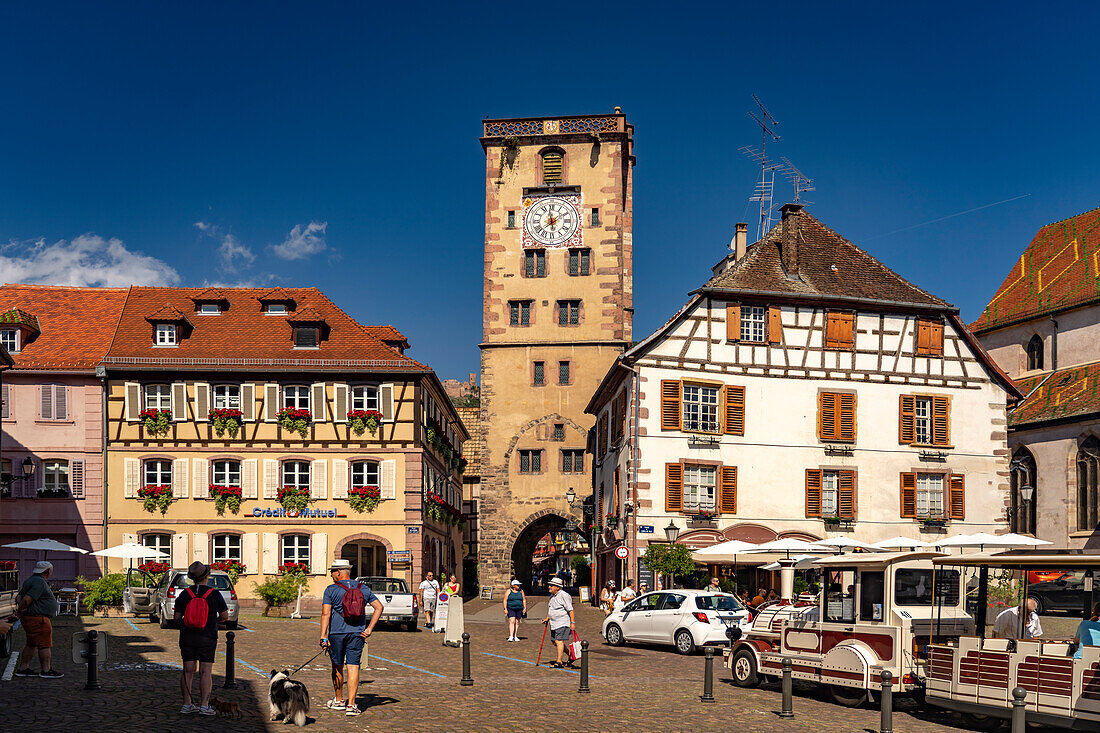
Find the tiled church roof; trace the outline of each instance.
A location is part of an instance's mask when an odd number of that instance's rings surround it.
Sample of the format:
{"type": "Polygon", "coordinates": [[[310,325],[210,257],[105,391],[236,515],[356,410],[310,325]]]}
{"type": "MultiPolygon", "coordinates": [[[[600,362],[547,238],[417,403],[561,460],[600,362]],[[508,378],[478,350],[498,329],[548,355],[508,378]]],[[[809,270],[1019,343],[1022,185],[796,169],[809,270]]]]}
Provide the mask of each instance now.
{"type": "Polygon", "coordinates": [[[1027,398],[1009,413],[1009,426],[1018,427],[1040,422],[1100,413],[1100,362],[1094,362],[1018,380],[1016,381],[1027,398]]]}

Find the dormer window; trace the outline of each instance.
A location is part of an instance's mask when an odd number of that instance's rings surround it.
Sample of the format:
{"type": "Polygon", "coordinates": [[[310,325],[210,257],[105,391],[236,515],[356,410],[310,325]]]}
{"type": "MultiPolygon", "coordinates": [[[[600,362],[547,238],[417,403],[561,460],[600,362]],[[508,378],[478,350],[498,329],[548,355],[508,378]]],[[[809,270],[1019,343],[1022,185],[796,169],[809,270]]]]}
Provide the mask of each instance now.
{"type": "Polygon", "coordinates": [[[318,328],[314,326],[294,326],[294,348],[317,348],[319,345],[318,328]]]}
{"type": "Polygon", "coordinates": [[[8,353],[17,353],[20,349],[20,331],[17,329],[4,329],[0,331],[0,343],[8,353]]]}
{"type": "Polygon", "coordinates": [[[178,328],[176,324],[156,323],[155,340],[155,346],[178,346],[178,328]]]}
{"type": "Polygon", "coordinates": [[[266,315],[286,315],[288,311],[286,303],[266,303],[264,311],[266,315]]]}
{"type": "Polygon", "coordinates": [[[200,303],[197,312],[202,315],[213,315],[221,313],[221,306],[217,303],[200,303]]]}

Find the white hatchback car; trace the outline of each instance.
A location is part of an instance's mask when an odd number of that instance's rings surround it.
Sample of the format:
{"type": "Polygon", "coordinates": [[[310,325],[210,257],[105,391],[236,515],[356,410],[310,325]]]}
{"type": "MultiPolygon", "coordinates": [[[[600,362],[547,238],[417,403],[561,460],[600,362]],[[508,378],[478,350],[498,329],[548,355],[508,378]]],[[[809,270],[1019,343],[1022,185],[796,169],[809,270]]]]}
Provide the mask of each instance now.
{"type": "Polygon", "coordinates": [[[702,590],[677,589],[646,593],[605,618],[601,633],[609,645],[618,646],[626,642],[637,642],[674,645],[680,654],[692,654],[698,646],[723,646],[728,644],[727,628],[738,625],[744,633],[751,625],[752,614],[735,595],[702,590]]]}

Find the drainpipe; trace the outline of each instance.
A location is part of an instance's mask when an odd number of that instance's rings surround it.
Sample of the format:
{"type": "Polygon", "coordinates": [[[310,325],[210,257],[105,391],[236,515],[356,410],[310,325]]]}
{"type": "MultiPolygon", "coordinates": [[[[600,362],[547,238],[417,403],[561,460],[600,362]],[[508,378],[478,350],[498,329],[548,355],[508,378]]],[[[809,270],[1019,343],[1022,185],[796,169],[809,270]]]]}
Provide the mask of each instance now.
{"type": "MultiPolygon", "coordinates": [[[[634,529],[630,537],[630,557],[634,562],[634,569],[637,569],[639,554],[637,544],[638,516],[640,511],[637,492],[638,464],[638,443],[637,439],[640,403],[640,374],[635,366],[626,366],[633,375],[634,388],[633,393],[633,426],[628,437],[629,452],[631,463],[630,496],[633,508],[632,512],[634,529]]],[[[627,572],[627,579],[631,577],[629,566],[627,572]]],[[[634,578],[638,583],[641,580],[634,578]]],[[[629,531],[629,521],[627,526],[629,531]]]]}
{"type": "Polygon", "coordinates": [[[1056,371],[1058,362],[1057,357],[1058,329],[1059,325],[1057,320],[1052,315],[1048,317],[1050,321],[1053,324],[1054,330],[1052,334],[1051,347],[1051,371],[1056,371]]]}
{"type": "MultiPolygon", "coordinates": [[[[101,365],[96,367],[96,375],[101,381],[101,490],[102,512],[102,534],[103,548],[108,547],[107,533],[108,529],[108,493],[107,489],[108,465],[107,454],[108,432],[108,395],[107,372],[105,367],[101,365]]],[[[104,569],[106,570],[107,560],[104,559],[104,569]]]]}

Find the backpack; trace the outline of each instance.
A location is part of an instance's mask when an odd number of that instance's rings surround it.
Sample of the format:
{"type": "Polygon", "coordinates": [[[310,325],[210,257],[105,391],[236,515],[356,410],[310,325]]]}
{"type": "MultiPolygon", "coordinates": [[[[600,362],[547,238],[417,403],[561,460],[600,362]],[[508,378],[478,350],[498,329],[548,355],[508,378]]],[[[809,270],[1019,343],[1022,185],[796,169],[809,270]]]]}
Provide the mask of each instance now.
{"type": "Polygon", "coordinates": [[[342,611],[342,615],[345,621],[351,624],[355,624],[361,621],[365,615],[366,601],[361,589],[361,584],[358,583],[353,587],[346,586],[339,582],[336,584],[345,589],[341,601],[342,611]]]}
{"type": "Polygon", "coordinates": [[[197,596],[192,588],[187,588],[186,592],[192,596],[186,607],[183,617],[183,627],[199,630],[206,628],[209,616],[209,605],[206,599],[213,591],[213,588],[208,588],[206,593],[201,596],[197,596]]]}

